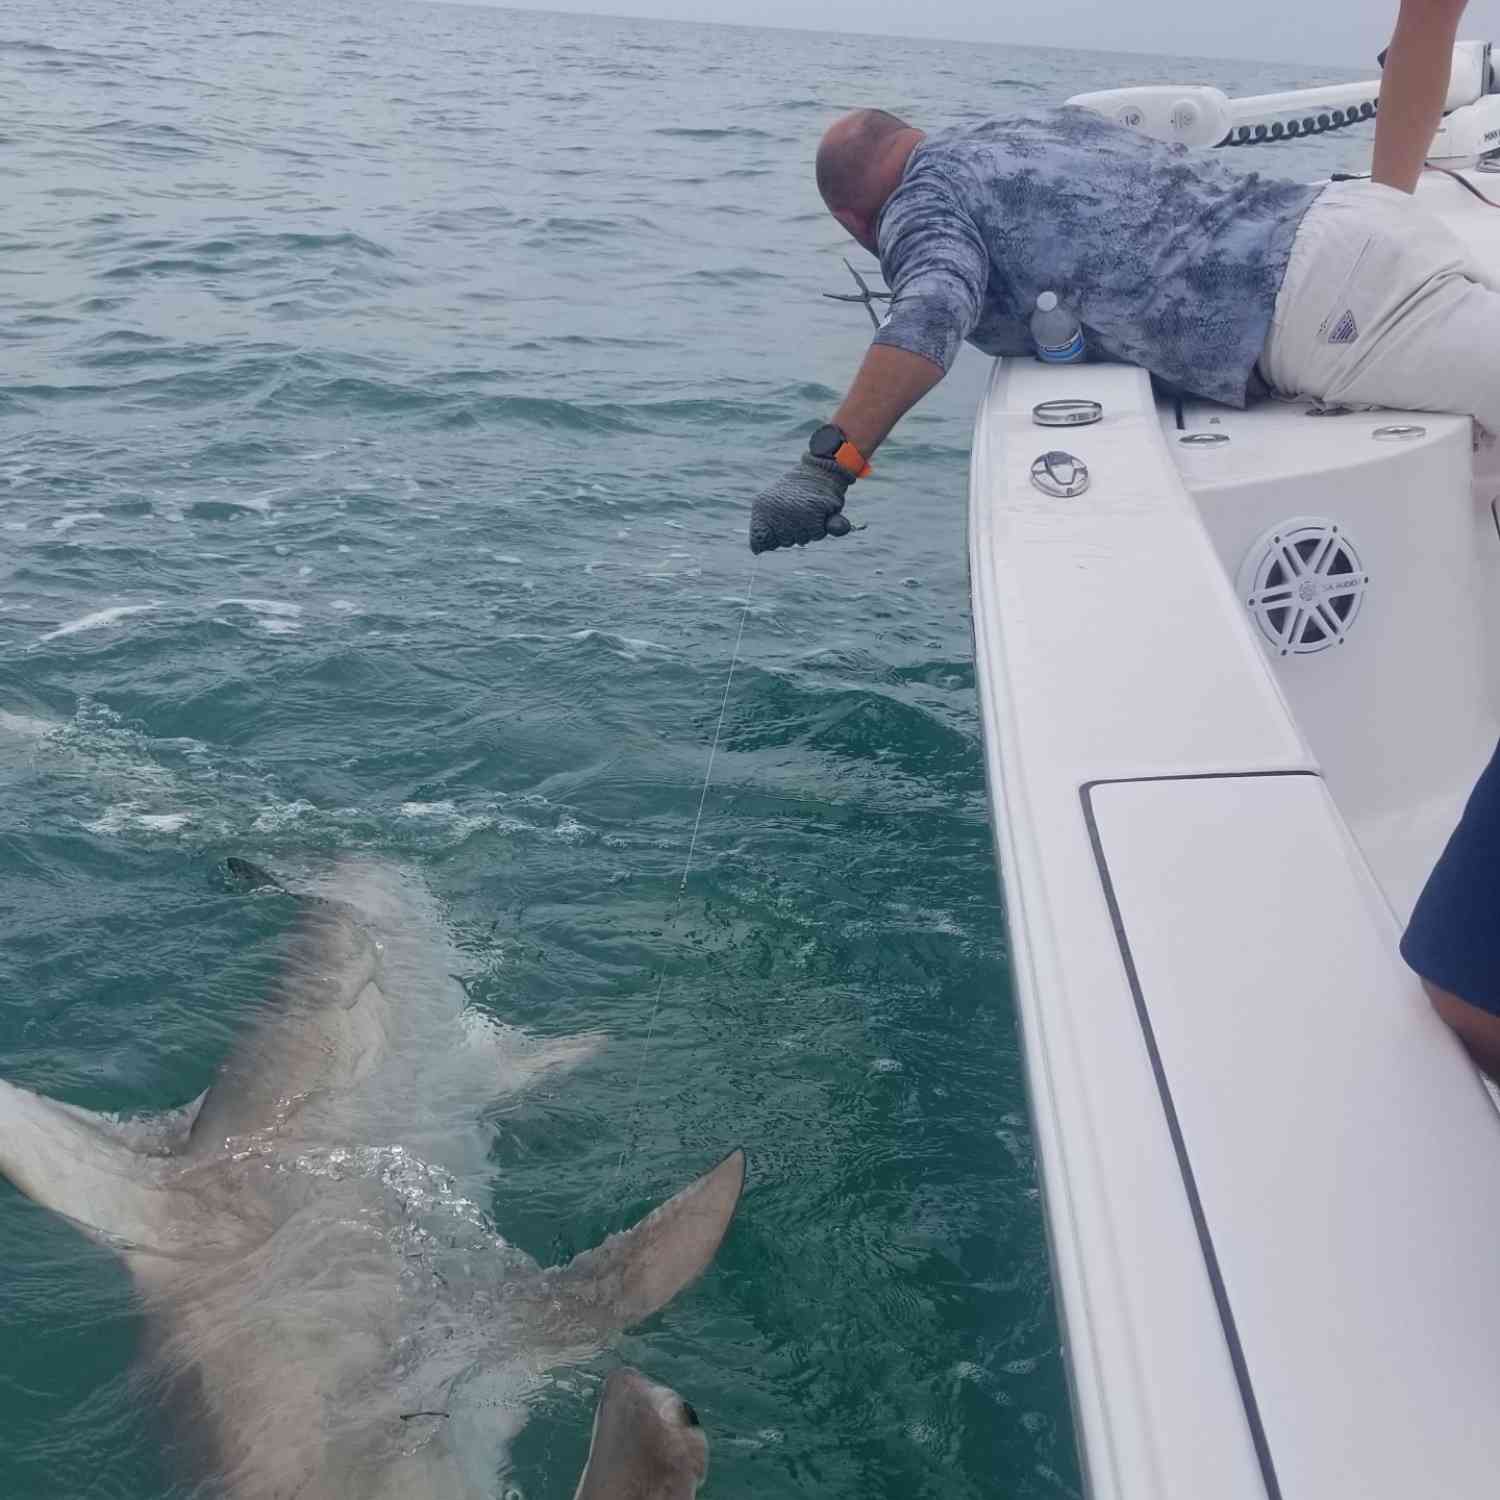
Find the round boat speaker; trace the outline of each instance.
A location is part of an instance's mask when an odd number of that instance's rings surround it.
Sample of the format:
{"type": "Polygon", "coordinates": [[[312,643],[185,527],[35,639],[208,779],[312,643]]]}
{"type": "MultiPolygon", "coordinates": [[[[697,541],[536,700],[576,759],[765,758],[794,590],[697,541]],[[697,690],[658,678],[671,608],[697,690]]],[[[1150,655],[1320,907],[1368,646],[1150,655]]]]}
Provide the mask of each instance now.
{"type": "Polygon", "coordinates": [[[1250,548],[1239,570],[1237,587],[1262,633],[1279,655],[1312,653],[1343,644],[1358,615],[1369,580],[1355,548],[1338,523],[1322,518],[1297,516],[1270,529],[1250,548]]]}

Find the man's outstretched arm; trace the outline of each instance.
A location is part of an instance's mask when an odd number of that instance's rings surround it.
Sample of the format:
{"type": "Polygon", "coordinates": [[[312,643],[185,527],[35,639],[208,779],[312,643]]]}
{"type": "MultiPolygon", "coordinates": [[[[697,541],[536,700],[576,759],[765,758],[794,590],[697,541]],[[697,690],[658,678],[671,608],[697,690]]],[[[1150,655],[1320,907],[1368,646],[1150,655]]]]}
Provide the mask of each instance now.
{"type": "Polygon", "coordinates": [[[832,418],[835,425],[841,428],[867,460],[903,416],[944,377],[943,367],[924,356],[888,344],[872,343],[844,400],[832,418]]]}
{"type": "Polygon", "coordinates": [[[899,419],[940,381],[979,318],[989,270],[987,252],[971,219],[944,180],[903,182],[900,199],[889,204],[879,226],[882,263],[890,280],[893,301],[830,428],[820,429],[798,465],[755,499],[752,509],[750,543],[754,553],[847,534],[851,527],[841,513],[847,489],[899,419]],[[830,446],[827,435],[837,429],[848,444],[830,446]],[[822,452],[842,456],[844,465],[822,452]]]}
{"type": "Polygon", "coordinates": [[[1446,99],[1458,26],[1467,0],[1400,0],[1397,22],[1384,65],[1373,153],[1372,179],[1409,193],[1415,190],[1446,99]]]}
{"type": "Polygon", "coordinates": [[[839,448],[836,456],[820,456],[809,450],[794,468],[756,498],[752,509],[750,542],[752,553],[819,540],[826,535],[843,536],[852,528],[841,513],[847,488],[899,419],[944,376],[943,367],[924,356],[878,342],[871,345],[842,404],[834,415],[833,424],[858,453],[839,448]]]}

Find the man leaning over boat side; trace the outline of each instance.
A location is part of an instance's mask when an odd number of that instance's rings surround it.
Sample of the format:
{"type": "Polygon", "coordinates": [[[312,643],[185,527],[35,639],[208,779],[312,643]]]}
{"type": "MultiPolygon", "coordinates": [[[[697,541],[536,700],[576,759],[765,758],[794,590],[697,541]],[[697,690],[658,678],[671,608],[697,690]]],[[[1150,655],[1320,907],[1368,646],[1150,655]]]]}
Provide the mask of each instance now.
{"type": "Polygon", "coordinates": [[[1239,407],[1268,390],[1330,402],[1466,413],[1500,433],[1500,293],[1485,285],[1457,239],[1409,196],[1440,109],[1460,6],[1456,0],[1404,0],[1377,127],[1377,180],[1311,185],[1238,171],[1216,156],[1158,142],[1074,106],[1048,108],[928,133],[883,110],[858,110],[833,123],[818,146],[815,176],[829,213],[880,262],[893,301],[841,405],[812,438],[799,463],[753,500],[749,539],[754,553],[848,533],[844,498],[894,424],[943,377],[966,340],[992,356],[1032,353],[1027,321],[1039,292],[1053,289],[1081,320],[1091,354],[1142,366],[1185,393],[1239,407]]]}
{"type": "MultiPolygon", "coordinates": [[[[1339,403],[1466,413],[1500,436],[1500,269],[1474,266],[1458,240],[1411,199],[1443,106],[1463,0],[1402,0],[1383,78],[1371,179],[1314,187],[1239,173],[1207,156],[1160,144],[1069,106],[928,133],[882,110],[855,110],[830,126],[816,153],[817,186],[832,216],[879,261],[894,300],[841,405],[815,433],[799,463],[753,500],[749,542],[754,553],[848,534],[844,498],[894,424],[944,376],[965,339],[992,356],[1031,353],[1026,317],[1041,290],[1056,290],[1083,322],[1091,352],[1140,365],[1186,392],[1240,407],[1263,390],[1339,403]]],[[[1414,910],[1401,948],[1438,1010],[1483,1070],[1500,1081],[1500,752],[1498,747],[1414,910]]]]}

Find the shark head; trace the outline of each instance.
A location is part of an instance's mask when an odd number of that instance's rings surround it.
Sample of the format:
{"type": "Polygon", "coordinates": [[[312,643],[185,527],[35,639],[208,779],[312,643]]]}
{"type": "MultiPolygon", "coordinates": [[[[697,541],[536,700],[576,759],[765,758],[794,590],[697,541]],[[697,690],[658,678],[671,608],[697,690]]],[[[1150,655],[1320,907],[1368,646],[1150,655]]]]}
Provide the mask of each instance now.
{"type": "Polygon", "coordinates": [[[693,1500],[707,1472],[708,1442],[695,1409],[670,1388],[650,1380],[638,1370],[629,1366],[615,1369],[605,1380],[595,1415],[589,1454],[573,1500],[693,1500]]]}
{"type": "MultiPolygon", "coordinates": [[[[612,1336],[658,1311],[709,1267],[734,1214],[745,1179],[745,1155],[736,1150],[639,1221],[561,1266],[546,1269],[503,1239],[475,1199],[489,1197],[468,1174],[486,1158],[476,1119],[495,1096],[568,1071],[596,1053],[598,1037],[536,1038],[466,1012],[460,962],[435,899],[416,876],[367,861],[344,861],[299,895],[252,865],[229,869],[236,888],[287,906],[288,936],[280,975],[204,1096],[168,1114],[133,1121],[100,1115],[0,1080],[0,1172],[25,1194],[121,1253],[136,1280],[150,1329],[146,1343],[159,1389],[191,1393],[191,1420],[219,1490],[236,1500],[296,1494],[304,1500],[469,1500],[491,1495],[505,1452],[548,1371],[591,1358],[612,1336]],[[451,1149],[466,1131],[478,1146],[451,1149]]],[[[629,1430],[650,1385],[615,1381],[610,1406],[629,1430]]]]}

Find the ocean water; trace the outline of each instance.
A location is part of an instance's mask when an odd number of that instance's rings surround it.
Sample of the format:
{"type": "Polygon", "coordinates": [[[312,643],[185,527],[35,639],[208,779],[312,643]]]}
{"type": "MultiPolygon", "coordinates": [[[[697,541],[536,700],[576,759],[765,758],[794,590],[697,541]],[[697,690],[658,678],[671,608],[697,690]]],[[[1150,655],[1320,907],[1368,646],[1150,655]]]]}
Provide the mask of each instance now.
{"type": "MultiPolygon", "coordinates": [[[[0,32],[0,1074],[92,1109],[162,1109],[203,1089],[263,986],[275,922],[213,878],[225,854],[292,869],[356,849],[420,868],[445,905],[473,1005],[545,1035],[606,1031],[600,1058],[491,1117],[494,1223],[544,1261],[580,1250],[741,1143],[752,1175],[733,1233],[706,1280],[618,1347],[698,1406],[713,1445],[707,1496],[1046,1497],[1080,1494],[1030,1141],[977,730],[963,537],[969,421],[986,365],[974,352],[895,436],[851,501],[867,531],[761,563],[747,615],[746,505],[833,407],[869,335],[863,312],[819,297],[845,287],[843,235],[820,211],[808,165],[819,130],[841,108],[875,102],[935,125],[1120,83],[1191,79],[1247,94],[1350,75],[1337,70],[692,26],[412,3],[8,0],[0,32]],[[676,897],[722,701],[725,721],[687,891],[676,897]],[[743,652],[727,700],[724,686],[742,614],[743,652]]],[[[112,1256],[5,1188],[0,1189],[0,1496],[132,1499],[187,1495],[159,1417],[130,1376],[139,1318],[112,1256]]],[[[540,1396],[504,1482],[529,1500],[572,1495],[606,1354],[540,1396]]],[[[1308,177],[1364,159],[1367,131],[1230,157],[1236,165],[1308,177]]]]}

